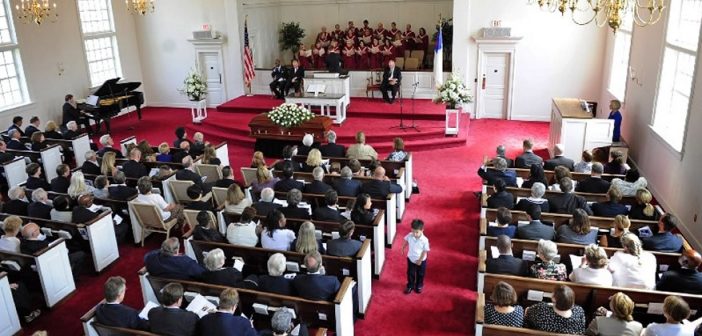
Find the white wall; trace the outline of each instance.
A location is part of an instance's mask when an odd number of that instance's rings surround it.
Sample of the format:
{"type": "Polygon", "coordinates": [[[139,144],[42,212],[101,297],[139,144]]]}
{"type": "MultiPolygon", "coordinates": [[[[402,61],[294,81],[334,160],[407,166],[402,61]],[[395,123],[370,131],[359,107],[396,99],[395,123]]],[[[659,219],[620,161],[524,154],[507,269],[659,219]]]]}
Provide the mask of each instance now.
{"type": "MultiPolygon", "coordinates": [[[[702,149],[699,145],[702,141],[702,101],[702,60],[698,57],[696,76],[693,85],[692,99],[683,155],[679,156],[656,134],[649,127],[652,119],[657,86],[657,81],[661,68],[666,23],[662,21],[654,26],[642,27],[634,27],[630,57],[630,66],[636,70],[638,81],[628,79],[623,115],[622,136],[630,146],[630,153],[649,183],[649,187],[665,209],[677,215],[684,224],[682,231],[691,243],[698,249],[702,248],[702,227],[695,221],[702,207],[702,180],[699,175],[702,165],[702,149]]],[[[600,100],[600,106],[606,106],[612,95],[606,91],[606,84],[600,100]]],[[[611,59],[613,39],[610,37],[606,57],[607,61],[611,59]]],[[[604,73],[606,79],[609,73],[604,73]]]]}
{"type": "MultiPolygon", "coordinates": [[[[80,29],[80,25],[76,0],[58,2],[58,18],[56,22],[45,22],[40,26],[33,24],[24,24],[15,20],[16,33],[31,103],[25,106],[10,110],[0,112],[0,128],[5,129],[15,115],[25,116],[25,125],[28,125],[28,119],[33,115],[39,116],[42,121],[42,126],[49,120],[61,121],[61,110],[65,93],[72,93],[79,97],[85,97],[89,92],[90,82],[80,29]]],[[[133,17],[126,10],[123,0],[113,0],[113,9],[119,50],[124,78],[130,81],[141,81],[141,65],[138,57],[133,17]]],[[[14,4],[11,10],[15,11],[14,4]]]]}

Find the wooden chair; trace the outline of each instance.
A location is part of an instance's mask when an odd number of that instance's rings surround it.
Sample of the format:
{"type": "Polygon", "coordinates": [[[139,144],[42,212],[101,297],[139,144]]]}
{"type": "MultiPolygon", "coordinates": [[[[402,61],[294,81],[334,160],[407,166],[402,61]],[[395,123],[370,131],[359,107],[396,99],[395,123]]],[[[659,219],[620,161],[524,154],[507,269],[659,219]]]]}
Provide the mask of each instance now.
{"type": "Polygon", "coordinates": [[[214,198],[215,204],[215,205],[219,207],[224,205],[227,198],[228,189],[226,188],[213,187],[212,190],[212,194],[214,198]]]}
{"type": "Polygon", "coordinates": [[[404,50],[404,54],[403,57],[405,58],[409,58],[411,54],[411,50],[404,50]]]}
{"type": "Polygon", "coordinates": [[[398,58],[395,58],[395,63],[398,68],[402,70],[404,70],[404,61],[405,59],[400,57],[396,57],[398,58]]]}
{"type": "Polygon", "coordinates": [[[167,222],[162,218],[160,210],[154,204],[146,204],[134,202],[129,202],[129,207],[134,213],[138,223],[141,228],[141,245],[143,248],[146,234],[152,232],[165,233],[167,240],[170,236],[170,231],[177,223],[176,217],[167,222]]]}
{"type": "Polygon", "coordinates": [[[195,164],[194,166],[197,173],[201,176],[207,177],[204,183],[213,183],[221,179],[222,179],[222,173],[220,165],[204,164],[195,164]]]}
{"type": "MultiPolygon", "coordinates": [[[[197,222],[197,217],[200,212],[200,210],[189,210],[187,209],[183,211],[185,216],[186,222],[193,229],[199,225],[198,220],[197,222]]],[[[217,224],[217,219],[214,213],[208,211],[212,223],[217,224]]]]}
{"type": "Polygon", "coordinates": [[[410,58],[416,58],[420,67],[421,68],[424,62],[425,52],[426,51],[420,50],[413,50],[412,49],[410,58]]]}
{"type": "Polygon", "coordinates": [[[410,57],[412,58],[408,58],[405,60],[404,69],[409,71],[414,70],[418,70],[419,66],[419,59],[410,57]]]}
{"type": "Polygon", "coordinates": [[[374,92],[376,91],[380,91],[380,87],[382,80],[382,75],[383,69],[371,69],[370,72],[370,76],[367,80],[366,96],[368,97],[368,93],[370,92],[371,94],[371,98],[374,98],[374,92]]]}
{"type": "Polygon", "coordinates": [[[190,202],[191,198],[187,194],[187,188],[195,183],[191,181],[172,180],[169,184],[172,192],[177,203],[186,202],[190,202]]]}
{"type": "Polygon", "coordinates": [[[251,185],[254,180],[255,182],[257,178],[256,174],[257,168],[241,167],[241,171],[244,181],[245,186],[247,186],[247,187],[251,185]]]}

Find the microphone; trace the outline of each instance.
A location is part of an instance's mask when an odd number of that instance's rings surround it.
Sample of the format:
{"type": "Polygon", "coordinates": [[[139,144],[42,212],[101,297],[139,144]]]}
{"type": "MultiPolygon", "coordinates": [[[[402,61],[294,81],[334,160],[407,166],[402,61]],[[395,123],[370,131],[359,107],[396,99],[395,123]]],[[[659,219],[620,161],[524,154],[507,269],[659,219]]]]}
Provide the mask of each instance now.
{"type": "Polygon", "coordinates": [[[411,85],[413,86],[418,86],[419,84],[419,82],[416,82],[411,85]]]}

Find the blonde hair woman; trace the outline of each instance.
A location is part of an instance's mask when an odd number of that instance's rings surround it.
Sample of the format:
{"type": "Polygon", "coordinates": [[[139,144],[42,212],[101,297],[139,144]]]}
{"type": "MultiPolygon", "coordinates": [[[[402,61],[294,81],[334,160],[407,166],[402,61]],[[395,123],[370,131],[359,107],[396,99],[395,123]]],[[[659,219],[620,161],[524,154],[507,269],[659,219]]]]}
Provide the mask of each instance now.
{"type": "Polygon", "coordinates": [[[302,170],[306,172],[312,172],[316,167],[320,167],[324,169],[325,174],[328,173],[327,168],[323,165],[321,152],[317,149],[313,147],[308,154],[307,159],[303,166],[302,170]]]}
{"type": "Polygon", "coordinates": [[[111,151],[106,151],[102,157],[101,170],[102,175],[110,176],[114,176],[117,172],[116,163],[116,153],[111,151]]]}
{"type": "Polygon", "coordinates": [[[613,285],[617,287],[621,287],[643,289],[655,289],[657,265],[655,256],[651,253],[643,250],[641,242],[637,236],[631,233],[626,233],[621,238],[621,243],[624,251],[617,251],[611,258],[609,264],[609,269],[612,273],[613,277],[613,285]]]}
{"type": "Polygon", "coordinates": [[[95,189],[94,187],[88,186],[85,182],[84,174],[81,172],[74,172],[71,177],[70,181],[70,185],[67,192],[70,197],[76,199],[80,195],[84,193],[92,193],[95,189]]]}
{"type": "Polygon", "coordinates": [[[58,129],[58,125],[53,120],[49,120],[46,124],[44,133],[46,138],[51,139],[63,139],[63,135],[59,132],[57,131],[58,129]]]}
{"type": "Polygon", "coordinates": [[[257,169],[256,176],[257,179],[251,183],[252,193],[256,195],[259,195],[261,191],[265,188],[269,188],[273,189],[275,185],[280,179],[276,177],[274,178],[270,170],[264,165],[259,165],[257,169]]]}
{"type": "Polygon", "coordinates": [[[629,215],[632,219],[651,220],[658,221],[659,217],[660,217],[654,206],[651,203],[653,199],[652,195],[646,188],[641,188],[636,191],[636,198],[637,204],[633,205],[630,210],[629,215]]]}
{"type": "Polygon", "coordinates": [[[641,323],[633,320],[633,313],[635,305],[632,299],[622,292],[618,292],[611,297],[609,305],[612,314],[609,317],[605,316],[608,312],[603,308],[598,309],[596,313],[597,316],[593,319],[585,333],[587,335],[640,335],[643,328],[641,323]]]}
{"type": "Polygon", "coordinates": [[[204,164],[221,165],[221,163],[220,159],[218,159],[216,155],[216,151],[214,147],[208,145],[204,147],[203,154],[201,158],[201,163],[204,164]]]}
{"type": "Polygon", "coordinates": [[[294,243],[295,249],[298,253],[306,254],[312,252],[316,251],[322,254],[326,252],[321,242],[316,239],[315,232],[315,227],[313,223],[308,221],[302,223],[299,229],[297,238],[294,243]]]}
{"type": "Polygon", "coordinates": [[[267,167],[265,160],[264,155],[261,151],[257,151],[253,153],[252,161],[250,167],[253,168],[257,168],[261,166],[266,167],[267,167]]]}
{"type": "Polygon", "coordinates": [[[227,191],[227,196],[225,202],[225,206],[224,211],[229,213],[241,214],[244,209],[252,204],[251,200],[246,198],[240,187],[235,183],[230,185],[227,191]]]}
{"type": "Polygon", "coordinates": [[[631,221],[627,216],[623,215],[617,215],[614,219],[613,223],[613,227],[610,231],[610,234],[606,236],[607,247],[622,248],[622,245],[620,239],[623,235],[629,233],[629,229],[631,225],[631,221]]]}
{"type": "Polygon", "coordinates": [[[581,265],[573,265],[573,270],[569,277],[570,280],[579,283],[606,286],[611,286],[613,281],[612,275],[606,267],[608,263],[608,258],[604,249],[594,244],[590,244],[585,249],[585,254],[581,265]]]}

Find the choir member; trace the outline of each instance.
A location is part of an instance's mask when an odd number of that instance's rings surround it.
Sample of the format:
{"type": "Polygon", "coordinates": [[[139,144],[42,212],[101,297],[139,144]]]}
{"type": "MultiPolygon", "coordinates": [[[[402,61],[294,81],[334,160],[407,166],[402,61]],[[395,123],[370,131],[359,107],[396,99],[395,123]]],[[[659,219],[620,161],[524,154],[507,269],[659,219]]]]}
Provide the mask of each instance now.
{"type": "Polygon", "coordinates": [[[332,36],[332,39],[341,40],[343,39],[345,35],[344,31],[342,31],[339,24],[335,24],[335,30],[331,32],[332,36]]]}
{"type": "Polygon", "coordinates": [[[313,60],[315,68],[320,69],[324,69],[325,67],[325,54],[326,52],[321,42],[317,42],[312,50],[312,52],[313,60]]]}
{"type": "Polygon", "coordinates": [[[429,44],[429,38],[424,27],[423,29],[423,27],[419,29],[419,33],[416,38],[415,41],[415,50],[421,50],[426,52],[429,44]]]}
{"type": "Polygon", "coordinates": [[[368,28],[364,29],[363,28],[363,33],[359,40],[362,40],[366,46],[367,46],[371,45],[373,37],[372,33],[372,29],[368,28]]]}
{"type": "Polygon", "coordinates": [[[355,60],[356,52],[353,42],[353,40],[348,40],[347,38],[346,43],[346,44],[343,50],[343,55],[342,59],[344,66],[345,69],[347,69],[351,70],[356,69],[356,64],[355,60]]]}
{"type": "Polygon", "coordinates": [[[412,31],[411,26],[411,24],[407,24],[405,32],[403,34],[403,41],[407,50],[415,50],[415,40],[416,34],[412,31]]]}
{"type": "Polygon", "coordinates": [[[369,59],[369,49],[366,45],[364,41],[365,40],[360,40],[358,46],[356,50],[357,57],[356,64],[356,68],[359,70],[366,70],[370,68],[369,59]]]}
{"type": "Polygon", "coordinates": [[[382,49],[382,67],[386,67],[388,64],[389,60],[394,60],[395,56],[395,49],[393,45],[390,40],[385,40],[385,43],[382,49]]]}
{"type": "Polygon", "coordinates": [[[355,29],[354,22],[352,21],[348,21],[348,24],[347,33],[350,32],[352,32],[354,36],[357,36],[359,31],[356,27],[355,29]]]}
{"type": "Polygon", "coordinates": [[[390,30],[386,32],[386,39],[394,39],[395,35],[399,33],[401,34],[402,33],[397,27],[396,21],[391,23],[391,28],[390,30]]]}
{"type": "Polygon", "coordinates": [[[307,69],[312,68],[312,57],[311,50],[307,50],[305,45],[302,43],[300,43],[298,54],[298,58],[300,66],[304,69],[307,69]]]}
{"type": "Polygon", "coordinates": [[[333,53],[340,54],[340,52],[337,39],[333,39],[328,49],[327,50],[327,54],[331,54],[333,53]]]}
{"type": "Polygon", "coordinates": [[[374,38],[372,44],[369,49],[370,49],[369,60],[371,70],[372,69],[377,69],[382,68],[382,58],[381,49],[382,47],[379,42],[379,41],[378,37],[374,38]]]}
{"type": "Polygon", "coordinates": [[[384,41],[386,34],[387,31],[385,29],[383,25],[383,23],[378,23],[378,27],[375,31],[375,38],[376,38],[380,41],[384,41]]]}
{"type": "Polygon", "coordinates": [[[364,31],[367,30],[371,30],[372,32],[372,28],[369,26],[369,22],[366,18],[364,21],[363,19],[363,27],[360,29],[364,31]]]}
{"type": "Polygon", "coordinates": [[[329,46],[331,39],[331,34],[328,33],[327,30],[326,26],[322,26],[321,31],[317,36],[316,42],[319,42],[323,48],[325,48],[329,46]]]}
{"type": "Polygon", "coordinates": [[[350,29],[345,36],[344,41],[345,46],[349,41],[354,47],[357,42],[356,35],[350,29]]]}
{"type": "Polygon", "coordinates": [[[404,57],[405,45],[404,41],[403,41],[401,33],[398,32],[395,36],[393,41],[392,43],[394,50],[394,56],[396,57],[400,57],[400,58],[404,57]]]}

